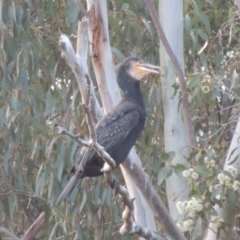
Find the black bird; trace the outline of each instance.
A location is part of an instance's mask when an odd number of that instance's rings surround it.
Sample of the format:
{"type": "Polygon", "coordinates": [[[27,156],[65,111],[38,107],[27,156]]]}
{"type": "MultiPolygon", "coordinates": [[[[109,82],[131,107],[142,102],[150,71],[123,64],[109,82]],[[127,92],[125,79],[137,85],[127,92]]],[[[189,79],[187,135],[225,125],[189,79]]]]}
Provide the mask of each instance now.
{"type": "MultiPolygon", "coordinates": [[[[159,67],[147,63],[135,57],[129,57],[123,61],[118,70],[117,77],[118,86],[123,90],[124,95],[120,103],[116,106],[96,124],[95,128],[97,141],[114,160],[117,165],[121,164],[126,158],[128,154],[143,130],[146,116],[146,111],[140,87],[140,80],[149,73],[159,73],[159,67]]],[[[101,170],[105,162],[96,152],[94,149],[83,147],[80,153],[80,158],[76,163],[72,171],[73,174],[68,183],[60,195],[56,204],[59,204],[69,196],[82,178],[99,176],[103,174],[101,170]]]]}

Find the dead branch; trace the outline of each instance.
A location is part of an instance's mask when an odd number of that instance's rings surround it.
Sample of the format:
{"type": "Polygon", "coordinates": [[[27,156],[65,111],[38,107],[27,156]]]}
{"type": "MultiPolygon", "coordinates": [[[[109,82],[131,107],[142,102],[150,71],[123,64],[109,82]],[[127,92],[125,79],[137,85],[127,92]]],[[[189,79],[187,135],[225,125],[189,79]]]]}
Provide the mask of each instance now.
{"type": "MultiPolygon", "coordinates": [[[[91,59],[99,89],[105,113],[109,111],[114,106],[119,102],[120,98],[120,92],[118,87],[116,83],[116,76],[114,70],[113,58],[111,51],[111,47],[109,39],[107,5],[106,0],[86,0],[88,8],[89,14],[89,35],[91,59]]],[[[135,209],[134,213],[136,221],[142,225],[142,226],[146,226],[154,230],[156,229],[154,218],[154,214],[151,210],[143,197],[142,198],[141,190],[135,187],[132,180],[130,175],[126,171],[122,165],[120,165],[128,190],[130,195],[136,199],[134,202],[135,209]]],[[[140,158],[136,155],[135,157],[130,159],[131,162],[137,162],[141,164],[140,158]]],[[[130,152],[135,151],[134,148],[130,152]]],[[[129,161],[127,158],[125,161],[129,161]]]]}
{"type": "Polygon", "coordinates": [[[27,191],[13,190],[11,191],[10,191],[0,194],[0,198],[4,198],[10,195],[21,195],[25,196],[29,198],[34,198],[38,197],[36,195],[32,193],[27,191]]]}
{"type": "Polygon", "coordinates": [[[149,176],[145,173],[144,173],[139,165],[135,163],[131,163],[131,167],[129,161],[126,161],[122,164],[127,167],[125,168],[132,177],[133,180],[136,185],[141,191],[144,197],[155,214],[155,216],[163,228],[164,231],[167,236],[168,239],[179,240],[185,240],[184,236],[183,235],[178,228],[176,224],[171,217],[167,209],[156,192],[151,183],[150,180],[149,176]]]}
{"type": "MultiPolygon", "coordinates": [[[[114,177],[113,180],[110,176],[112,176],[112,174],[108,177],[107,176],[106,181],[111,188],[115,190],[116,193],[118,187],[116,186],[118,181],[116,181],[114,177]],[[115,180],[115,186],[114,183],[113,183],[115,180]]],[[[64,129],[62,129],[64,133],[65,134],[77,141],[79,141],[79,145],[81,141],[77,135],[74,135],[70,133],[64,129]]],[[[145,228],[139,228],[139,233],[141,230],[143,235],[139,235],[142,236],[149,236],[145,228]]],[[[86,85],[81,85],[79,83],[79,87],[81,92],[84,91],[89,92],[87,91],[87,87],[86,85]],[[82,90],[82,86],[85,88],[83,89],[82,90]]],[[[112,100],[109,102],[108,102],[106,106],[104,105],[108,112],[110,109],[110,104],[112,108],[112,100]]],[[[110,58],[108,57],[107,56],[108,61],[106,61],[106,65],[108,66],[107,69],[109,69],[109,66],[112,65],[112,62],[109,63],[110,58]]],[[[91,24],[90,24],[92,27],[90,31],[90,35],[94,34],[94,32],[96,29],[95,30],[91,24]]],[[[105,59],[98,58],[100,63],[101,62],[104,63],[105,61],[102,61],[105,59]]],[[[109,170],[110,169],[103,169],[106,175],[109,170]]],[[[132,229],[135,228],[137,229],[138,224],[134,224],[132,229]]],[[[101,86],[104,83],[102,82],[97,83],[101,86]]],[[[89,102],[90,101],[86,100],[85,104],[89,104],[89,102]]],[[[92,98],[94,102],[97,101],[94,97],[92,98]]],[[[82,60],[81,64],[87,64],[83,62],[83,57],[82,60]]],[[[111,81],[111,84],[116,83],[115,81],[111,81]]],[[[101,150],[103,150],[104,149],[100,149],[99,155],[101,155],[101,150]]],[[[97,79],[103,79],[105,79],[101,77],[99,78],[97,77],[97,79]]],[[[105,91],[109,92],[108,90],[104,91],[103,89],[103,93],[107,92],[105,91]]],[[[104,68],[105,70],[105,67],[101,66],[100,69],[104,68]]],[[[93,62],[96,63],[96,59],[95,58],[93,62]]],[[[96,24],[96,21],[93,20],[92,24],[95,22],[96,24]]],[[[87,95],[85,99],[89,99],[87,95]]],[[[122,190],[118,190],[118,193],[120,196],[119,192],[122,190]]],[[[166,239],[162,237],[158,239],[166,239]]],[[[113,86],[110,86],[111,89],[116,89],[111,87],[113,86]]],[[[132,233],[133,233],[137,230],[133,230],[132,233]]],[[[106,38],[105,40],[101,38],[103,42],[104,40],[105,42],[106,38]]],[[[91,47],[93,43],[91,40],[91,47]]],[[[100,86],[100,93],[102,88],[100,86]]],[[[93,14],[93,19],[95,15],[96,14],[93,14]]],[[[78,48],[80,52],[80,48],[78,46],[78,48]]],[[[101,75],[101,73],[96,74],[99,75],[101,75]]],[[[79,55],[82,53],[78,52],[79,55]]],[[[98,36],[98,40],[99,38],[101,36],[98,36]]],[[[72,67],[73,67],[73,65],[69,65],[72,67]]],[[[132,205],[132,203],[134,202],[130,201],[132,205]]],[[[107,34],[103,34],[104,36],[107,34]]],[[[110,165],[108,164],[108,166],[112,166],[110,165]]],[[[89,78],[88,81],[89,79],[91,83],[91,81],[89,78]]],[[[104,150],[102,153],[105,152],[104,150]]],[[[105,157],[102,158],[105,159],[105,157]]],[[[152,232],[153,234],[155,233],[153,232],[152,232]]]]}
{"type": "MultiPolygon", "coordinates": [[[[118,194],[121,200],[125,204],[125,209],[122,215],[124,223],[120,229],[120,233],[124,235],[129,234],[136,234],[147,239],[160,239],[162,240],[166,238],[153,231],[143,227],[132,221],[133,211],[134,211],[133,202],[134,200],[129,197],[127,189],[119,184],[118,180],[112,175],[111,170],[116,166],[115,162],[99,143],[98,143],[92,139],[88,142],[85,141],[79,138],[78,136],[71,133],[65,129],[59,126],[57,126],[59,133],[61,133],[68,136],[74,140],[81,145],[88,147],[94,148],[97,152],[104,160],[107,164],[107,167],[105,167],[101,170],[104,172],[104,176],[107,183],[114,191],[117,195],[118,194]]],[[[88,107],[84,107],[87,109],[86,113],[88,118],[88,122],[91,122],[91,112],[88,107]]],[[[89,132],[95,132],[94,126],[89,132]]],[[[87,127],[91,128],[92,124],[90,123],[87,127]]],[[[96,133],[92,134],[96,136],[96,133]]]]}
{"type": "Polygon", "coordinates": [[[77,48],[81,53],[76,54],[69,39],[66,35],[61,35],[59,40],[59,44],[62,52],[61,55],[72,69],[76,79],[79,86],[79,89],[81,93],[83,103],[87,105],[89,100],[88,93],[88,81],[90,84],[90,89],[91,97],[93,97],[94,101],[93,111],[94,121],[95,122],[103,115],[96,97],[93,85],[90,76],[88,72],[87,61],[87,47],[88,42],[87,33],[88,26],[88,22],[86,19],[79,23],[78,28],[78,33],[79,35],[77,43],[77,48]]]}
{"type": "Polygon", "coordinates": [[[70,132],[64,128],[60,126],[57,126],[58,132],[61,134],[67,135],[68,136],[74,140],[79,144],[82,146],[88,147],[90,148],[94,148],[97,153],[106,160],[107,163],[114,168],[116,166],[115,162],[110,156],[107,152],[105,152],[103,147],[98,143],[95,141],[91,140],[88,142],[80,138],[79,135],[75,135],[70,132]]]}
{"type": "Polygon", "coordinates": [[[37,233],[41,230],[44,224],[45,220],[45,214],[43,211],[30,227],[26,232],[23,237],[23,240],[32,240],[36,237],[37,233]]]}
{"type": "Polygon", "coordinates": [[[124,222],[119,232],[123,235],[132,234],[136,234],[147,239],[165,239],[161,235],[141,226],[132,220],[133,213],[134,209],[133,202],[134,200],[129,197],[127,189],[120,185],[118,180],[112,175],[112,169],[116,167],[116,163],[111,157],[97,141],[95,129],[93,121],[92,111],[91,110],[93,100],[90,96],[89,106],[83,105],[87,118],[88,126],[90,134],[90,140],[88,144],[77,136],[73,135],[68,131],[59,126],[57,127],[60,133],[67,135],[78,142],[79,144],[84,143],[84,146],[94,148],[97,153],[103,158],[105,162],[104,166],[102,170],[104,174],[105,179],[107,183],[114,191],[114,193],[118,194],[120,199],[125,204],[125,209],[122,214],[123,222],[124,222]]]}

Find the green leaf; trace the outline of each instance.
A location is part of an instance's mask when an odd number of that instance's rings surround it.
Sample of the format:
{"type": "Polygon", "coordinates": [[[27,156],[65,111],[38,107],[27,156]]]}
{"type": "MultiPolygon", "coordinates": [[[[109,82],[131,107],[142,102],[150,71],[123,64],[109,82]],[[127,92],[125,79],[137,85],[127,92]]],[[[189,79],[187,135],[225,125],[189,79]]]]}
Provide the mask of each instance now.
{"type": "Polygon", "coordinates": [[[39,119],[36,119],[32,118],[31,120],[31,124],[34,128],[36,130],[41,131],[39,132],[47,134],[48,132],[46,126],[45,126],[39,122],[39,119]]]}
{"type": "Polygon", "coordinates": [[[76,224],[77,235],[77,239],[82,240],[86,239],[84,238],[84,234],[79,224],[76,224]]]}
{"type": "Polygon", "coordinates": [[[233,191],[231,191],[230,195],[229,193],[227,200],[228,198],[228,201],[227,205],[228,203],[228,208],[227,208],[229,213],[233,212],[236,207],[237,202],[239,198],[235,192],[233,191]]]}
{"type": "Polygon", "coordinates": [[[200,198],[202,198],[202,194],[197,185],[197,184],[194,183],[193,187],[190,192],[190,196],[194,196],[200,198]]]}
{"type": "Polygon", "coordinates": [[[146,19],[143,18],[141,19],[144,24],[145,25],[147,29],[150,34],[152,41],[155,37],[154,38],[155,33],[154,35],[154,30],[151,24],[151,22],[146,20],[146,19]]]}
{"type": "Polygon", "coordinates": [[[13,214],[15,209],[14,198],[11,194],[10,196],[8,196],[7,200],[8,198],[9,212],[9,213],[12,220],[13,214]]]}
{"type": "Polygon", "coordinates": [[[201,176],[206,177],[207,177],[211,176],[212,172],[204,166],[202,165],[198,165],[194,167],[195,171],[198,172],[201,176]]]}
{"type": "Polygon", "coordinates": [[[55,223],[54,227],[53,227],[51,232],[49,236],[49,240],[52,240],[55,235],[57,227],[60,223],[60,221],[59,221],[55,223]]]}
{"type": "Polygon", "coordinates": [[[129,4],[128,3],[124,3],[121,7],[120,11],[127,11],[129,8],[129,4]]]}
{"type": "Polygon", "coordinates": [[[220,194],[222,191],[222,186],[220,185],[219,184],[216,188],[215,186],[211,194],[211,199],[213,202],[214,198],[216,198],[216,196],[220,194]]]}
{"type": "Polygon", "coordinates": [[[163,152],[160,157],[160,161],[161,161],[165,162],[171,159],[171,157],[170,153],[163,152]]]}
{"type": "Polygon", "coordinates": [[[184,18],[185,28],[186,31],[189,36],[191,34],[192,26],[191,19],[187,13],[184,18]]]}
{"type": "Polygon", "coordinates": [[[162,183],[166,178],[168,176],[172,173],[172,168],[165,166],[159,170],[157,178],[158,180],[158,185],[162,184],[162,183]]]}
{"type": "Polygon", "coordinates": [[[40,167],[36,178],[37,181],[39,177],[42,172],[42,171],[44,164],[43,162],[40,167]]]}
{"type": "Polygon", "coordinates": [[[81,204],[79,208],[79,212],[81,212],[83,208],[84,207],[87,200],[87,195],[85,191],[83,191],[82,194],[82,199],[81,204]]]}
{"type": "Polygon", "coordinates": [[[126,58],[122,52],[116,48],[114,47],[111,48],[113,54],[121,61],[122,61],[126,58]]]}
{"type": "Polygon", "coordinates": [[[11,154],[11,153],[10,149],[7,149],[4,154],[4,160],[3,158],[4,162],[3,160],[4,166],[4,170],[7,175],[8,173],[8,166],[9,168],[8,162],[10,158],[11,154]]]}
{"type": "Polygon", "coordinates": [[[193,230],[193,232],[197,233],[201,233],[202,227],[202,225],[204,222],[201,216],[200,215],[197,219],[196,221],[195,219],[195,224],[193,230]]]}
{"type": "Polygon", "coordinates": [[[109,194],[111,194],[109,190],[109,188],[105,188],[103,191],[102,195],[101,202],[103,205],[106,201],[106,200],[109,196],[109,194]]]}
{"type": "Polygon", "coordinates": [[[198,11],[196,12],[199,17],[205,26],[207,31],[210,36],[211,33],[211,29],[209,20],[207,15],[201,11],[198,11]]]}
{"type": "Polygon", "coordinates": [[[9,208],[9,204],[8,197],[4,198],[1,199],[1,204],[2,202],[4,212],[9,219],[11,218],[10,209],[9,208]]]}
{"type": "Polygon", "coordinates": [[[188,84],[189,89],[190,88],[198,86],[201,81],[202,78],[201,73],[195,73],[192,77],[188,84]]]}
{"type": "Polygon", "coordinates": [[[64,161],[65,149],[66,149],[64,141],[62,141],[60,149],[60,154],[59,154],[56,162],[57,166],[57,174],[59,182],[61,182],[61,179],[64,166],[64,161]]]}

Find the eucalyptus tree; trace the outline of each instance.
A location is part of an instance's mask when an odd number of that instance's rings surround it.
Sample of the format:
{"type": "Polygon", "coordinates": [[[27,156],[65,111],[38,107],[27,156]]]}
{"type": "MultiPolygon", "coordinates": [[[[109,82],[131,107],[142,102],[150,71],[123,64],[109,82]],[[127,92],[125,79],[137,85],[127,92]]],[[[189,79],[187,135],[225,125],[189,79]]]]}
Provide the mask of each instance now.
{"type": "MultiPolygon", "coordinates": [[[[238,44],[239,40],[238,9],[229,1],[179,1],[174,4],[170,1],[159,1],[159,18],[171,48],[180,63],[181,70],[185,75],[188,96],[194,133],[189,135],[189,130],[186,126],[184,95],[176,66],[172,60],[162,40],[159,45],[159,36],[145,1],[109,1],[104,6],[105,25],[108,18],[109,36],[104,32],[108,38],[108,54],[102,60],[111,85],[108,91],[110,97],[102,98],[96,66],[92,68],[90,62],[96,63],[95,52],[89,53],[89,74],[92,80],[96,98],[99,102],[97,115],[103,114],[99,106],[109,109],[119,101],[120,93],[116,87],[114,68],[127,56],[137,56],[157,65],[161,61],[162,73],[160,78],[149,78],[144,82],[143,89],[148,114],[145,130],[136,145],[136,150],[146,173],[150,176],[149,181],[163,201],[180,229],[188,239],[218,239],[218,237],[232,239],[238,238],[239,156],[238,137],[239,107],[238,44]],[[195,136],[196,146],[188,141],[189,136],[195,136]],[[116,98],[111,99],[112,88],[116,98]]],[[[38,219],[43,230],[38,233],[38,238],[47,239],[64,236],[68,238],[92,239],[96,228],[101,239],[106,238],[131,239],[131,236],[121,236],[118,231],[123,207],[117,199],[112,197],[112,192],[105,184],[103,179],[87,179],[65,205],[56,208],[54,204],[78,155],[79,149],[77,142],[59,135],[54,126],[55,123],[65,126],[73,133],[79,133],[82,138],[88,135],[87,121],[80,102],[84,101],[84,95],[75,78],[74,72],[60,56],[59,37],[62,33],[67,34],[74,46],[75,44],[78,20],[84,18],[85,12],[81,11],[74,1],[41,1],[30,0],[26,1],[0,1],[1,62],[0,113],[1,182],[0,193],[1,235],[12,232],[16,236],[23,236],[27,229],[38,219]]],[[[161,232],[166,231],[164,224],[155,226],[154,218],[148,215],[149,204],[144,199],[144,185],[138,191],[131,176],[131,167],[125,166],[124,179],[119,169],[114,172],[122,184],[126,180],[130,194],[138,194],[135,203],[135,218],[144,225],[161,232]]],[[[81,6],[86,10],[90,9],[91,0],[81,6]]],[[[130,158],[137,159],[137,155],[132,151],[130,158]]],[[[90,38],[89,45],[93,44],[90,38]]]]}

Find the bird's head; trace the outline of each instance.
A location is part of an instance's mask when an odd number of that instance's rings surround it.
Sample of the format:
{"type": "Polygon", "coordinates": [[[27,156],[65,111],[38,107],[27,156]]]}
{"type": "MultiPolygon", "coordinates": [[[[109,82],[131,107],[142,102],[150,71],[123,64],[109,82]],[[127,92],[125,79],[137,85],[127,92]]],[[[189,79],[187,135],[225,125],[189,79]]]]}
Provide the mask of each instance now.
{"type": "Polygon", "coordinates": [[[141,79],[150,73],[152,73],[159,74],[160,70],[160,68],[161,67],[150,64],[149,64],[138,58],[132,57],[128,57],[130,58],[125,59],[123,63],[122,62],[122,66],[129,75],[133,78],[140,81],[141,79]]]}

